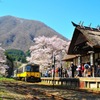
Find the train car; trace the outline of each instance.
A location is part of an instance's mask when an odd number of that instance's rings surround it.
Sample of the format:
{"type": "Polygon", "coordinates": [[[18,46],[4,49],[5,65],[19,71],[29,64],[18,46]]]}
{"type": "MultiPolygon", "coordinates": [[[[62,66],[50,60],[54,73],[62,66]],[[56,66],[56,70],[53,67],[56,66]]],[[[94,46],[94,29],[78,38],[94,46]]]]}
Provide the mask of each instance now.
{"type": "Polygon", "coordinates": [[[41,80],[41,75],[39,71],[39,65],[35,64],[24,64],[22,65],[17,69],[14,71],[14,76],[16,79],[28,81],[40,82],[41,80]]]}

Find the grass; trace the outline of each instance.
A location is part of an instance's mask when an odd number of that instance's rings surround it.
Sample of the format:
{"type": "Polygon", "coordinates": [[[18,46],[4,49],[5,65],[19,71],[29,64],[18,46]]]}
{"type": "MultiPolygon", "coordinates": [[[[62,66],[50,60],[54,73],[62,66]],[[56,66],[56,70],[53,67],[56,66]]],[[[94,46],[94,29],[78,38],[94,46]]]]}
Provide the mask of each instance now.
{"type": "Polygon", "coordinates": [[[10,78],[0,77],[0,81],[14,81],[14,79],[10,78]]]}
{"type": "Polygon", "coordinates": [[[25,97],[25,96],[26,95],[20,94],[20,89],[17,85],[16,87],[16,84],[20,84],[20,82],[15,80],[11,78],[0,77],[0,100],[26,100],[25,97]],[[16,92],[16,90],[17,88],[18,90],[17,91],[19,92],[16,92]]]}

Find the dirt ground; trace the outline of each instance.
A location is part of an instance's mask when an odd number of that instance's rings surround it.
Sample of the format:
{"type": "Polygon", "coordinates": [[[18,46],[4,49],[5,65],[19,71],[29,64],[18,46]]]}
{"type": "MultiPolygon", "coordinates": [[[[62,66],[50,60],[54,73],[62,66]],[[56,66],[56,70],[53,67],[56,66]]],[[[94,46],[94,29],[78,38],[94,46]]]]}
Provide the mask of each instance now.
{"type": "Polygon", "coordinates": [[[67,89],[55,88],[54,87],[54,90],[52,86],[44,85],[41,83],[31,83],[19,81],[11,80],[0,80],[0,100],[100,100],[100,94],[90,93],[91,92],[76,91],[67,89]]]}

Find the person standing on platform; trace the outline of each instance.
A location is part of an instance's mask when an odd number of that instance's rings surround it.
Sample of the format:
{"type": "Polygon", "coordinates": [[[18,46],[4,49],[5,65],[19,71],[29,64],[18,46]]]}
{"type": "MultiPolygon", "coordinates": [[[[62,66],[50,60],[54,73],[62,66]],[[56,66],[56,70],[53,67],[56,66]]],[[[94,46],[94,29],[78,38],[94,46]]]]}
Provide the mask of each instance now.
{"type": "Polygon", "coordinates": [[[75,69],[75,67],[72,61],[71,63],[71,67],[70,65],[72,73],[72,77],[74,77],[75,69]]]}
{"type": "Polygon", "coordinates": [[[99,77],[100,77],[100,66],[99,64],[96,72],[96,76],[99,77]]]}
{"type": "Polygon", "coordinates": [[[90,67],[91,66],[87,63],[85,64],[84,65],[84,77],[87,77],[88,75],[88,71],[90,67]]]}
{"type": "Polygon", "coordinates": [[[77,75],[76,76],[82,77],[82,69],[81,65],[82,64],[78,65],[76,71],[77,69],[77,75]]]}

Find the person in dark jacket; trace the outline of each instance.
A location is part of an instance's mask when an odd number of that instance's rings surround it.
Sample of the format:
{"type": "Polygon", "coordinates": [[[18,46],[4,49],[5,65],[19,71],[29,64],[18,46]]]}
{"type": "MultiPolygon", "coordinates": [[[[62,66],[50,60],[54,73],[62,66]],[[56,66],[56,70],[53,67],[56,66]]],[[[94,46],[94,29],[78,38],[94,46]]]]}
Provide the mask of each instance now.
{"type": "Polygon", "coordinates": [[[74,77],[75,69],[75,67],[72,61],[71,63],[71,67],[72,73],[72,77],[74,77]]]}

